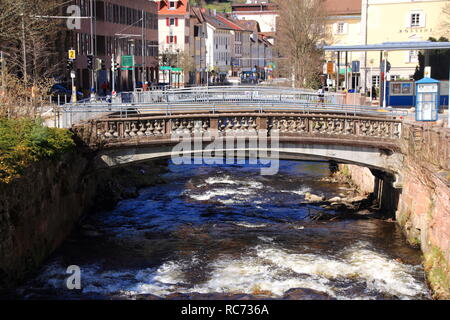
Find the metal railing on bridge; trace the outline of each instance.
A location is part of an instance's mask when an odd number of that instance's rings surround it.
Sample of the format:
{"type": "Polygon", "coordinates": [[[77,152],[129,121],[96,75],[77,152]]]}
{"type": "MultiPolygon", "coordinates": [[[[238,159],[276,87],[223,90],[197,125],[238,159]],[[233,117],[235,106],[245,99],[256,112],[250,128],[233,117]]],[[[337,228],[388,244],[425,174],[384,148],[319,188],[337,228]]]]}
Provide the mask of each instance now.
{"type": "Polygon", "coordinates": [[[199,103],[222,102],[261,102],[266,103],[281,102],[304,103],[317,103],[321,102],[327,104],[343,104],[345,97],[343,94],[331,93],[326,93],[321,96],[317,93],[313,91],[289,88],[277,87],[266,87],[244,86],[235,87],[225,86],[217,87],[196,87],[161,90],[157,90],[134,92],[122,92],[119,96],[117,102],[138,104],[143,103],[160,103],[164,102],[177,103],[199,103]]]}
{"type": "Polygon", "coordinates": [[[395,117],[406,116],[406,113],[398,110],[381,109],[377,107],[356,105],[347,105],[343,103],[345,98],[343,94],[327,93],[322,97],[317,93],[311,91],[286,88],[247,87],[195,87],[191,88],[148,91],[144,92],[123,92],[114,101],[86,101],[74,104],[66,104],[60,108],[62,118],[59,122],[61,127],[70,127],[74,124],[109,114],[112,117],[116,116],[123,117],[134,117],[140,115],[162,114],[167,115],[186,113],[223,113],[238,112],[279,113],[283,112],[290,113],[312,113],[322,112],[349,115],[362,115],[388,117],[395,117]]]}

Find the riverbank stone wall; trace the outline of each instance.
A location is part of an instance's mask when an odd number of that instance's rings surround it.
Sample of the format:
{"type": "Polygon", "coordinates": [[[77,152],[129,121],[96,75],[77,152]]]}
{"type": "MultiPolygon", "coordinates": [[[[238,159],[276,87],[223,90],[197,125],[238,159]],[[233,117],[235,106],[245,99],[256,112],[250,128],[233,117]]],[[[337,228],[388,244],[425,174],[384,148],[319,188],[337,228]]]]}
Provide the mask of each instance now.
{"type": "Polygon", "coordinates": [[[21,177],[8,184],[0,184],[0,292],[17,285],[34,272],[55,249],[59,247],[84,215],[94,210],[113,208],[120,199],[137,196],[137,188],[160,182],[159,173],[164,171],[165,167],[163,162],[154,162],[99,172],[91,172],[89,157],[71,152],[58,161],[47,160],[36,163],[28,168],[21,177]]]}

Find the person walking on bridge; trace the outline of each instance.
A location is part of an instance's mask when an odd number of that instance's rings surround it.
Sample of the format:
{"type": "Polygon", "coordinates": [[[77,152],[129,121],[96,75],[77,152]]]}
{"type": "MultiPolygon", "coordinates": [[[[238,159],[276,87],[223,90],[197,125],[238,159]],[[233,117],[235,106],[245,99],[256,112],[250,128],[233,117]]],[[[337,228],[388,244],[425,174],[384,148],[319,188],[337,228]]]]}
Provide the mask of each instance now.
{"type": "Polygon", "coordinates": [[[322,106],[324,102],[324,90],[323,86],[320,86],[320,87],[317,92],[318,93],[319,101],[319,102],[322,106]]]}

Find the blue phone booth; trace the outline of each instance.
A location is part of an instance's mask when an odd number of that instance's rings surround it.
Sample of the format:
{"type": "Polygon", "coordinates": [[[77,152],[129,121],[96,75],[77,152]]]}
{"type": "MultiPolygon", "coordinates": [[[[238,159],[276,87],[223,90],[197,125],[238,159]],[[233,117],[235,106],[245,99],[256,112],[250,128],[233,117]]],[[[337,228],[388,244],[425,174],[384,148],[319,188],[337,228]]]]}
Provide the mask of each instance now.
{"type": "Polygon", "coordinates": [[[438,121],[438,111],[440,99],[439,85],[440,81],[434,79],[428,78],[424,78],[416,82],[416,121],[438,121]]]}

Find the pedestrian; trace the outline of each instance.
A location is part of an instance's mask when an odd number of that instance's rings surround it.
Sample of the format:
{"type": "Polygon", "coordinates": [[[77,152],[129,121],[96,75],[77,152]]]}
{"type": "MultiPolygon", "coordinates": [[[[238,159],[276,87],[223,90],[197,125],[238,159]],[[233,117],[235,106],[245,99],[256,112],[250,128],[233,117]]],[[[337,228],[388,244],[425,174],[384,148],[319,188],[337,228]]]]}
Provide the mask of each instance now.
{"type": "Polygon", "coordinates": [[[376,100],[377,99],[377,95],[376,88],[375,86],[372,86],[372,100],[376,100]]]}
{"type": "Polygon", "coordinates": [[[149,88],[148,83],[146,80],[143,85],[143,91],[148,91],[148,86],[149,88]]]}
{"type": "Polygon", "coordinates": [[[102,83],[102,87],[103,95],[106,95],[107,93],[108,85],[106,81],[102,83]]]}
{"type": "Polygon", "coordinates": [[[324,90],[323,86],[320,86],[320,87],[317,92],[318,93],[319,101],[322,105],[324,102],[324,90]]]}

